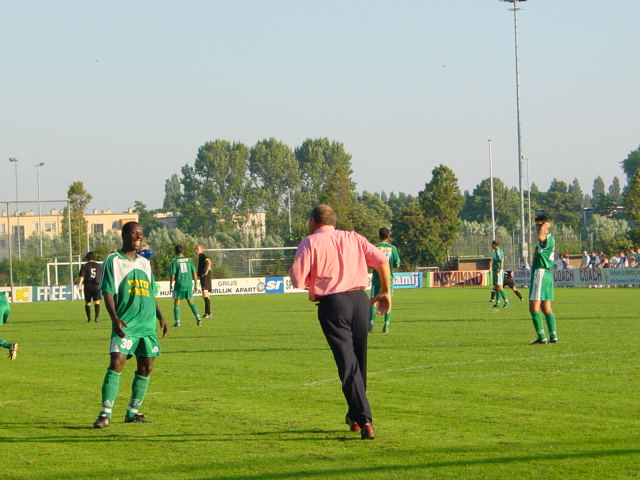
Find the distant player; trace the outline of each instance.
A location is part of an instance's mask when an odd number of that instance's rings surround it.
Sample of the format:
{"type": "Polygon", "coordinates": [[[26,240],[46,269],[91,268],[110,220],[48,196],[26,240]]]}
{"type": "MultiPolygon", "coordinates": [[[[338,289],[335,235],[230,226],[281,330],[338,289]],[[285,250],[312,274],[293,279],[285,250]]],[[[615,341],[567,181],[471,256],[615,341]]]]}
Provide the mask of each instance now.
{"type": "MultiPolygon", "coordinates": [[[[0,291],[0,325],[4,325],[8,320],[11,309],[10,305],[5,295],[5,293],[0,291]]],[[[16,343],[12,343],[0,338],[0,346],[9,350],[8,355],[9,359],[14,360],[17,358],[17,354],[19,345],[16,343]]]]}
{"type": "Polygon", "coordinates": [[[499,246],[500,245],[497,240],[493,240],[492,245],[493,253],[490,262],[490,270],[492,274],[492,279],[496,297],[494,307],[499,307],[501,300],[503,300],[505,309],[509,304],[505,291],[504,293],[504,254],[502,250],[499,246]]]}
{"type": "Polygon", "coordinates": [[[101,285],[106,307],[112,321],[112,327],[110,351],[110,362],[102,386],[102,408],[97,419],[93,424],[94,428],[104,428],[109,426],[112,415],[112,411],[119,389],[120,376],[127,359],[136,355],[137,367],[132,385],[132,392],[125,416],[124,423],[149,423],[139,411],[147,390],[153,366],[154,358],[160,355],[160,346],[156,333],[156,317],[160,323],[163,339],[168,333],[168,328],[155,299],[158,289],[149,261],[137,254],[143,237],[142,226],[136,222],[128,222],[122,228],[122,249],[108,256],[103,265],[104,270],[101,285]]]}
{"type": "Polygon", "coordinates": [[[537,337],[531,344],[558,343],[556,323],[556,317],[552,312],[551,303],[554,299],[554,289],[552,268],[554,263],[554,255],[555,241],[552,235],[548,233],[550,226],[549,218],[545,215],[539,215],[534,219],[537,233],[537,241],[532,263],[529,300],[530,312],[537,337]],[[550,339],[547,339],[544,328],[543,313],[548,327],[550,339]]]}
{"type": "MultiPolygon", "coordinates": [[[[389,243],[390,233],[388,229],[383,227],[379,229],[379,236],[380,242],[375,246],[382,251],[388,258],[391,275],[391,279],[393,279],[393,269],[400,267],[400,258],[396,247],[389,243]]],[[[380,292],[380,279],[376,270],[373,271],[371,290],[371,299],[375,298],[380,292]]],[[[393,311],[389,311],[384,314],[383,333],[388,333],[393,311]]],[[[372,306],[370,311],[369,332],[373,332],[375,319],[377,310],[377,306],[372,306]]],[[[393,295],[393,280],[391,280],[390,290],[393,295]]]]}
{"type": "Polygon", "coordinates": [[[201,244],[196,244],[195,251],[198,256],[198,268],[197,272],[200,279],[201,289],[205,307],[205,313],[202,318],[211,318],[211,308],[210,304],[209,293],[211,290],[211,278],[210,274],[211,270],[211,261],[204,252],[204,246],[201,244]]]}
{"type": "Polygon", "coordinates": [[[515,285],[513,277],[512,271],[508,270],[505,270],[504,279],[503,278],[504,286],[505,286],[509,287],[520,300],[520,301],[524,301],[522,295],[515,285]]]}
{"type": "Polygon", "coordinates": [[[91,322],[91,305],[93,302],[95,313],[95,322],[99,322],[100,306],[100,302],[102,298],[100,290],[100,283],[102,275],[102,264],[95,262],[96,256],[94,252],[88,252],[86,255],[87,262],[80,269],[77,286],[83,290],[85,301],[85,310],[87,322],[91,322]]]}
{"type": "Polygon", "coordinates": [[[181,327],[180,317],[181,312],[180,305],[182,299],[186,299],[195,318],[197,327],[201,325],[200,315],[197,307],[193,301],[193,293],[195,289],[197,278],[196,269],[191,259],[184,256],[184,248],[181,244],[174,247],[177,257],[172,260],[170,271],[170,288],[174,301],[174,327],[181,327]]]}
{"type": "Polygon", "coordinates": [[[151,261],[151,257],[152,257],[154,252],[150,249],[150,245],[147,243],[143,243],[141,246],[141,250],[137,253],[142,256],[148,260],[151,261]]]}

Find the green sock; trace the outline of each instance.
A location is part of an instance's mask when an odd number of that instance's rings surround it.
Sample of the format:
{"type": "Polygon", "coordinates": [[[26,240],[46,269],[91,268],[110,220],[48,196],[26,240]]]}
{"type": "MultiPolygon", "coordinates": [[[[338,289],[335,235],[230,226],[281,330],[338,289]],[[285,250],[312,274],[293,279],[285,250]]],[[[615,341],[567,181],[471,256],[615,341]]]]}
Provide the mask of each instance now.
{"type": "Polygon", "coordinates": [[[180,323],[180,319],[181,313],[180,305],[175,305],[174,303],[173,310],[174,318],[176,323],[180,323]]]}
{"type": "Polygon", "coordinates": [[[390,312],[384,315],[384,320],[383,329],[386,330],[389,328],[390,320],[391,322],[392,312],[390,312]]]}
{"type": "Polygon", "coordinates": [[[150,376],[143,376],[138,372],[136,371],[132,384],[132,394],[127,408],[126,415],[127,418],[132,418],[139,413],[139,410],[143,402],[148,386],[150,380],[150,376]]]}
{"type": "Polygon", "coordinates": [[[500,292],[504,302],[504,304],[508,304],[509,303],[507,297],[506,292],[505,290],[501,290],[500,292]]]}
{"type": "Polygon", "coordinates": [[[200,318],[199,310],[194,302],[188,303],[188,304],[196,320],[199,320],[200,318]]]}
{"type": "Polygon", "coordinates": [[[1,338],[0,339],[0,346],[4,348],[10,348],[11,344],[11,342],[8,342],[1,338]]]}
{"type": "Polygon", "coordinates": [[[555,339],[553,338],[557,338],[557,330],[556,332],[557,326],[556,318],[555,314],[551,313],[545,315],[547,327],[548,327],[550,338],[555,339]]]}
{"type": "Polygon", "coordinates": [[[112,410],[118,393],[120,377],[121,374],[108,368],[103,381],[102,390],[102,408],[99,414],[112,418],[112,410]]]}
{"type": "Polygon", "coordinates": [[[369,325],[369,329],[373,329],[376,315],[377,307],[378,306],[372,306],[370,310],[370,316],[369,325]]]}
{"type": "Polygon", "coordinates": [[[531,313],[531,315],[536,333],[539,339],[545,339],[546,337],[543,322],[544,324],[544,318],[542,313],[538,311],[538,312],[531,313]]]}

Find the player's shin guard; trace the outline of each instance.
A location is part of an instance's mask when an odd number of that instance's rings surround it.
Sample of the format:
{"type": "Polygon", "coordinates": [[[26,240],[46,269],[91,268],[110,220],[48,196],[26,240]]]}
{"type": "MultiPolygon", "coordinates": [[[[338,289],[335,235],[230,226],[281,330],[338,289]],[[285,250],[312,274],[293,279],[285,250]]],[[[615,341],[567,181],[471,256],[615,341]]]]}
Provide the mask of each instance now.
{"type": "Polygon", "coordinates": [[[11,344],[11,342],[8,342],[1,338],[0,339],[0,346],[4,348],[10,348],[11,344]]]}
{"type": "Polygon", "coordinates": [[[496,296],[496,292],[495,290],[491,290],[491,296],[490,301],[492,301],[493,302],[496,296]]]}
{"type": "Polygon", "coordinates": [[[557,338],[557,324],[555,315],[552,313],[548,314],[545,314],[546,322],[548,329],[550,338],[552,339],[557,338]]]}
{"type": "Polygon", "coordinates": [[[375,319],[377,310],[377,306],[372,306],[370,310],[370,315],[369,324],[368,326],[370,330],[374,328],[375,319]]]}
{"type": "Polygon", "coordinates": [[[544,316],[540,311],[531,313],[533,324],[539,339],[545,339],[546,337],[544,327],[544,316]]]}
{"type": "Polygon", "coordinates": [[[178,305],[174,304],[173,309],[173,313],[175,322],[178,323],[180,322],[181,312],[180,305],[178,305]]]}
{"type": "Polygon", "coordinates": [[[188,303],[191,310],[195,318],[195,319],[199,319],[200,317],[199,311],[195,303],[193,302],[189,303],[188,303]]]}
{"type": "Polygon", "coordinates": [[[132,384],[132,392],[126,413],[126,418],[132,418],[139,413],[139,410],[143,402],[148,386],[150,380],[150,376],[143,376],[138,372],[136,371],[132,384]]]}
{"type": "Polygon", "coordinates": [[[87,321],[91,321],[91,310],[90,305],[85,305],[85,314],[86,312],[87,321]]]}
{"type": "Polygon", "coordinates": [[[515,290],[514,292],[517,297],[521,300],[523,299],[522,295],[519,290],[515,290]]]}
{"type": "Polygon", "coordinates": [[[100,304],[96,303],[95,305],[94,303],[95,319],[96,320],[100,319],[99,318],[100,310],[100,304]]]}
{"type": "Polygon", "coordinates": [[[384,315],[383,331],[384,330],[388,330],[391,320],[392,316],[392,312],[390,312],[384,315]]]}
{"type": "Polygon", "coordinates": [[[205,313],[206,315],[210,315],[211,313],[210,301],[209,297],[207,297],[202,300],[204,300],[205,308],[205,313]]]}
{"type": "Polygon", "coordinates": [[[102,390],[102,408],[100,414],[102,416],[106,416],[111,418],[113,406],[119,390],[120,373],[114,371],[108,368],[103,381],[102,390]]]}

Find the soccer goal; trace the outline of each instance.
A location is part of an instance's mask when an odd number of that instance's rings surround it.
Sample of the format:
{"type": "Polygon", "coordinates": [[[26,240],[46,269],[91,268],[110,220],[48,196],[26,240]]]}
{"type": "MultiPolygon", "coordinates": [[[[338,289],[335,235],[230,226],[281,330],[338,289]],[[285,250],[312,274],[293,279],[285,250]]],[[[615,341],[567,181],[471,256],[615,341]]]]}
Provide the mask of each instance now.
{"type": "Polygon", "coordinates": [[[217,278],[234,278],[257,277],[284,276],[288,275],[288,271],[292,264],[295,253],[297,247],[269,247],[267,248],[237,248],[215,249],[204,249],[212,262],[212,277],[217,278]]]}

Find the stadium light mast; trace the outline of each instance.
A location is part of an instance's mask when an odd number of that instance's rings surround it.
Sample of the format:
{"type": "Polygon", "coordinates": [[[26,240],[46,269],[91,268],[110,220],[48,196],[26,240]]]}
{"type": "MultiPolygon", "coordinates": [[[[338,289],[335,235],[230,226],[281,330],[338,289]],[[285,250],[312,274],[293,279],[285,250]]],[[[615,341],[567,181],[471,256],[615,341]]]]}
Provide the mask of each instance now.
{"type": "Polygon", "coordinates": [[[45,162],[40,162],[35,165],[37,173],[37,190],[38,212],[38,228],[40,244],[40,256],[43,257],[43,239],[41,217],[41,211],[40,188],[40,181],[39,168],[45,165],[45,162]]]}
{"type": "Polygon", "coordinates": [[[492,231],[492,240],[496,240],[496,232],[495,213],[494,194],[493,171],[492,139],[488,139],[489,153],[490,178],[490,203],[491,209],[492,231]]]}
{"type": "Polygon", "coordinates": [[[520,261],[528,260],[528,245],[525,239],[526,224],[525,223],[524,200],[524,193],[523,186],[525,182],[525,174],[524,157],[522,151],[521,107],[520,83],[519,68],[519,53],[518,30],[518,3],[528,0],[501,0],[501,1],[514,4],[513,5],[514,30],[515,62],[516,88],[517,131],[518,159],[519,181],[520,207],[520,261]]]}
{"type": "Polygon", "coordinates": [[[9,162],[13,163],[15,168],[15,184],[16,206],[16,229],[17,247],[18,257],[21,261],[21,245],[19,219],[19,206],[18,183],[18,158],[9,158],[9,162]]]}

